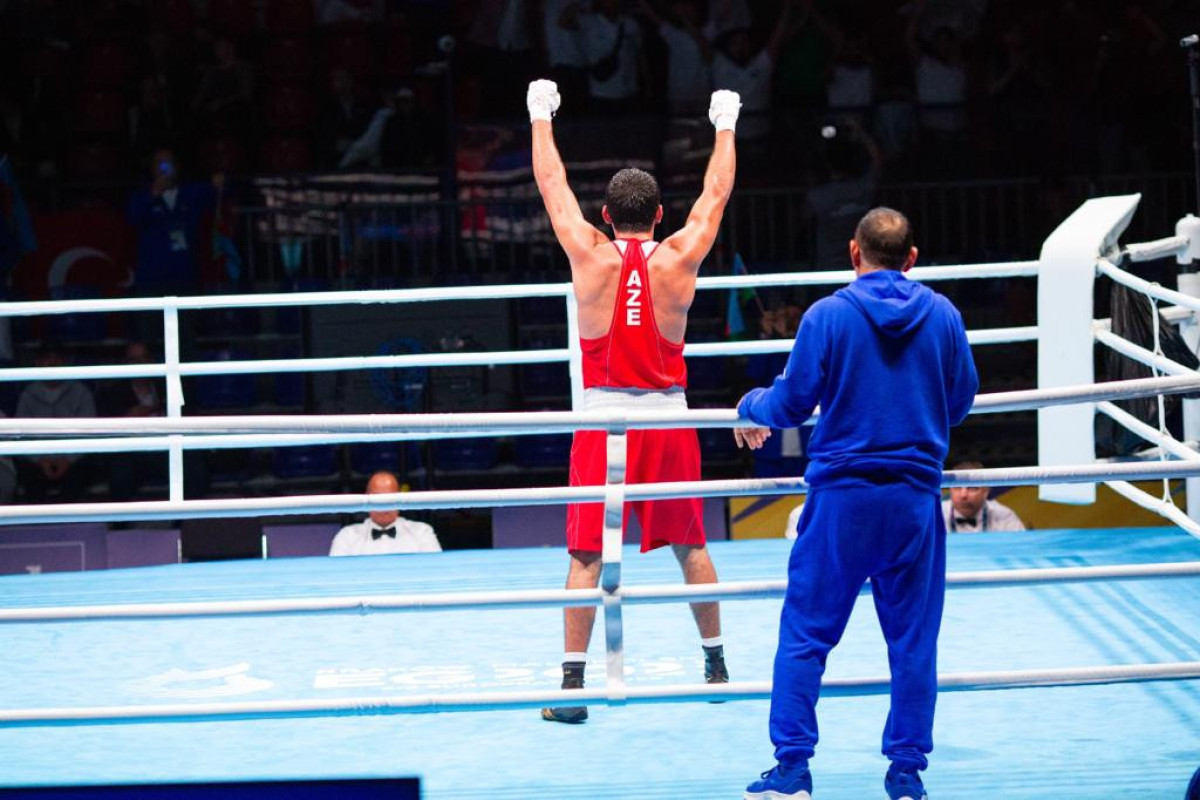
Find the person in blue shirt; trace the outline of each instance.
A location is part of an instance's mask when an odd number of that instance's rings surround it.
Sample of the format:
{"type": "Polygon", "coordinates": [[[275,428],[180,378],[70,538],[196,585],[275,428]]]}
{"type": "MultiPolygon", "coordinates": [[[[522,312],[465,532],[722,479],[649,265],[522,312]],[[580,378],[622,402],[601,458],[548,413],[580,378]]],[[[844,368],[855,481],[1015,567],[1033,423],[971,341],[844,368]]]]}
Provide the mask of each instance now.
{"type": "MultiPolygon", "coordinates": [[[[940,486],[951,428],[967,417],[979,384],[960,313],[946,298],[903,276],[918,257],[908,219],[896,210],[875,207],[862,218],[848,247],[857,280],[807,309],[786,368],[770,387],[750,390],[739,403],[739,415],[759,425],[780,429],[800,425],[819,405],[820,413],[809,444],[808,492],[789,562],[789,579],[781,619],[769,724],[778,764],[745,790],[746,800],[809,798],[813,785],[808,763],[819,737],[815,709],[828,653],[840,640],[860,590],[868,578],[887,647],[891,677],[891,708],[883,730],[882,750],[891,762],[884,785],[891,800],[926,798],[919,771],[927,768],[937,690],[936,648],[944,601],[946,532],[940,504],[940,486]]],[[[734,430],[739,446],[760,447],[770,432],[759,427],[734,430]]]]}
{"type": "Polygon", "coordinates": [[[196,293],[201,283],[200,261],[202,222],[215,210],[218,194],[224,186],[224,174],[214,175],[211,183],[181,182],[177,160],[171,150],[155,151],[151,159],[151,184],[133,193],[129,203],[128,216],[137,232],[137,262],[134,274],[134,290],[138,295],[159,296],[196,293]]]}

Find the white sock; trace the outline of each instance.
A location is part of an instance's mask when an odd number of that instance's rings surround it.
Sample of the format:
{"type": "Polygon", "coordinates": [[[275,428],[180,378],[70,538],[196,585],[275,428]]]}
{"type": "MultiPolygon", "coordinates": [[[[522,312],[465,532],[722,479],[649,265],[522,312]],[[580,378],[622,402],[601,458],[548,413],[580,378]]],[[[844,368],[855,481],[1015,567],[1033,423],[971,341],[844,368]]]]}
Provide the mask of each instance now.
{"type": "Polygon", "coordinates": [[[710,648],[724,645],[723,644],[723,638],[720,636],[709,638],[702,638],[702,646],[710,648]]]}
{"type": "Polygon", "coordinates": [[[564,663],[572,663],[576,662],[581,663],[586,663],[587,657],[586,652],[566,652],[563,659],[564,663]]]}

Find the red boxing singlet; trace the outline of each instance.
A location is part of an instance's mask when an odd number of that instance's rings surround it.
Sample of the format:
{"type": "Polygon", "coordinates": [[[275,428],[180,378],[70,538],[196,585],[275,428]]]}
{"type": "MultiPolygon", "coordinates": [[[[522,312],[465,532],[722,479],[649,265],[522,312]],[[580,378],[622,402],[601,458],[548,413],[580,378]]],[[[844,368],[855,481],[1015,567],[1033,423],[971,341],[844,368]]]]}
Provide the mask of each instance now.
{"type": "Polygon", "coordinates": [[[613,241],[624,258],[612,320],[608,333],[600,338],[580,340],[583,359],[583,384],[585,388],[603,387],[665,390],[677,387],[686,389],[686,368],[682,343],[672,343],[661,336],[656,323],[647,267],[648,257],[658,245],[654,242],[630,239],[613,241]]]}

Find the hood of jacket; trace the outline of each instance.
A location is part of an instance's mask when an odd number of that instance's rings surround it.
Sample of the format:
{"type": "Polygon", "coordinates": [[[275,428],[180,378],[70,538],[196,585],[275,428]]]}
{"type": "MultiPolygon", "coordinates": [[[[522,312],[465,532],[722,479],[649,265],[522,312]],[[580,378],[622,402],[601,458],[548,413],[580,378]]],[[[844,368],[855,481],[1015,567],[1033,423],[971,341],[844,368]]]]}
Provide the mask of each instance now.
{"type": "Polygon", "coordinates": [[[902,337],[917,329],[933,308],[936,298],[935,293],[923,284],[909,280],[898,270],[879,270],[861,275],[852,283],[836,293],[858,308],[878,330],[892,337],[902,337]]]}

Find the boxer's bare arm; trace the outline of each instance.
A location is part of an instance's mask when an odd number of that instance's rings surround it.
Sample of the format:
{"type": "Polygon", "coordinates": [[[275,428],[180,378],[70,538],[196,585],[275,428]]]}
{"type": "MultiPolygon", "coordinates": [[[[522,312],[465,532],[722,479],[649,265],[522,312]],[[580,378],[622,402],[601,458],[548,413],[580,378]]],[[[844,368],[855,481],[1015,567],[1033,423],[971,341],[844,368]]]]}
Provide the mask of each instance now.
{"type": "Polygon", "coordinates": [[[721,130],[716,132],[714,147],[707,169],[702,192],[692,209],[684,226],[674,234],[663,241],[663,246],[678,253],[682,263],[693,272],[697,272],[701,263],[710,251],[718,232],[725,208],[733,189],[736,169],[736,151],[733,130],[721,130]]]}
{"type": "Polygon", "coordinates": [[[603,234],[585,219],[576,198],[567,181],[566,171],[553,137],[552,122],[537,120],[532,123],[533,170],[536,182],[557,238],[567,255],[573,268],[587,261],[589,253],[596,247],[610,241],[603,234]]]}

